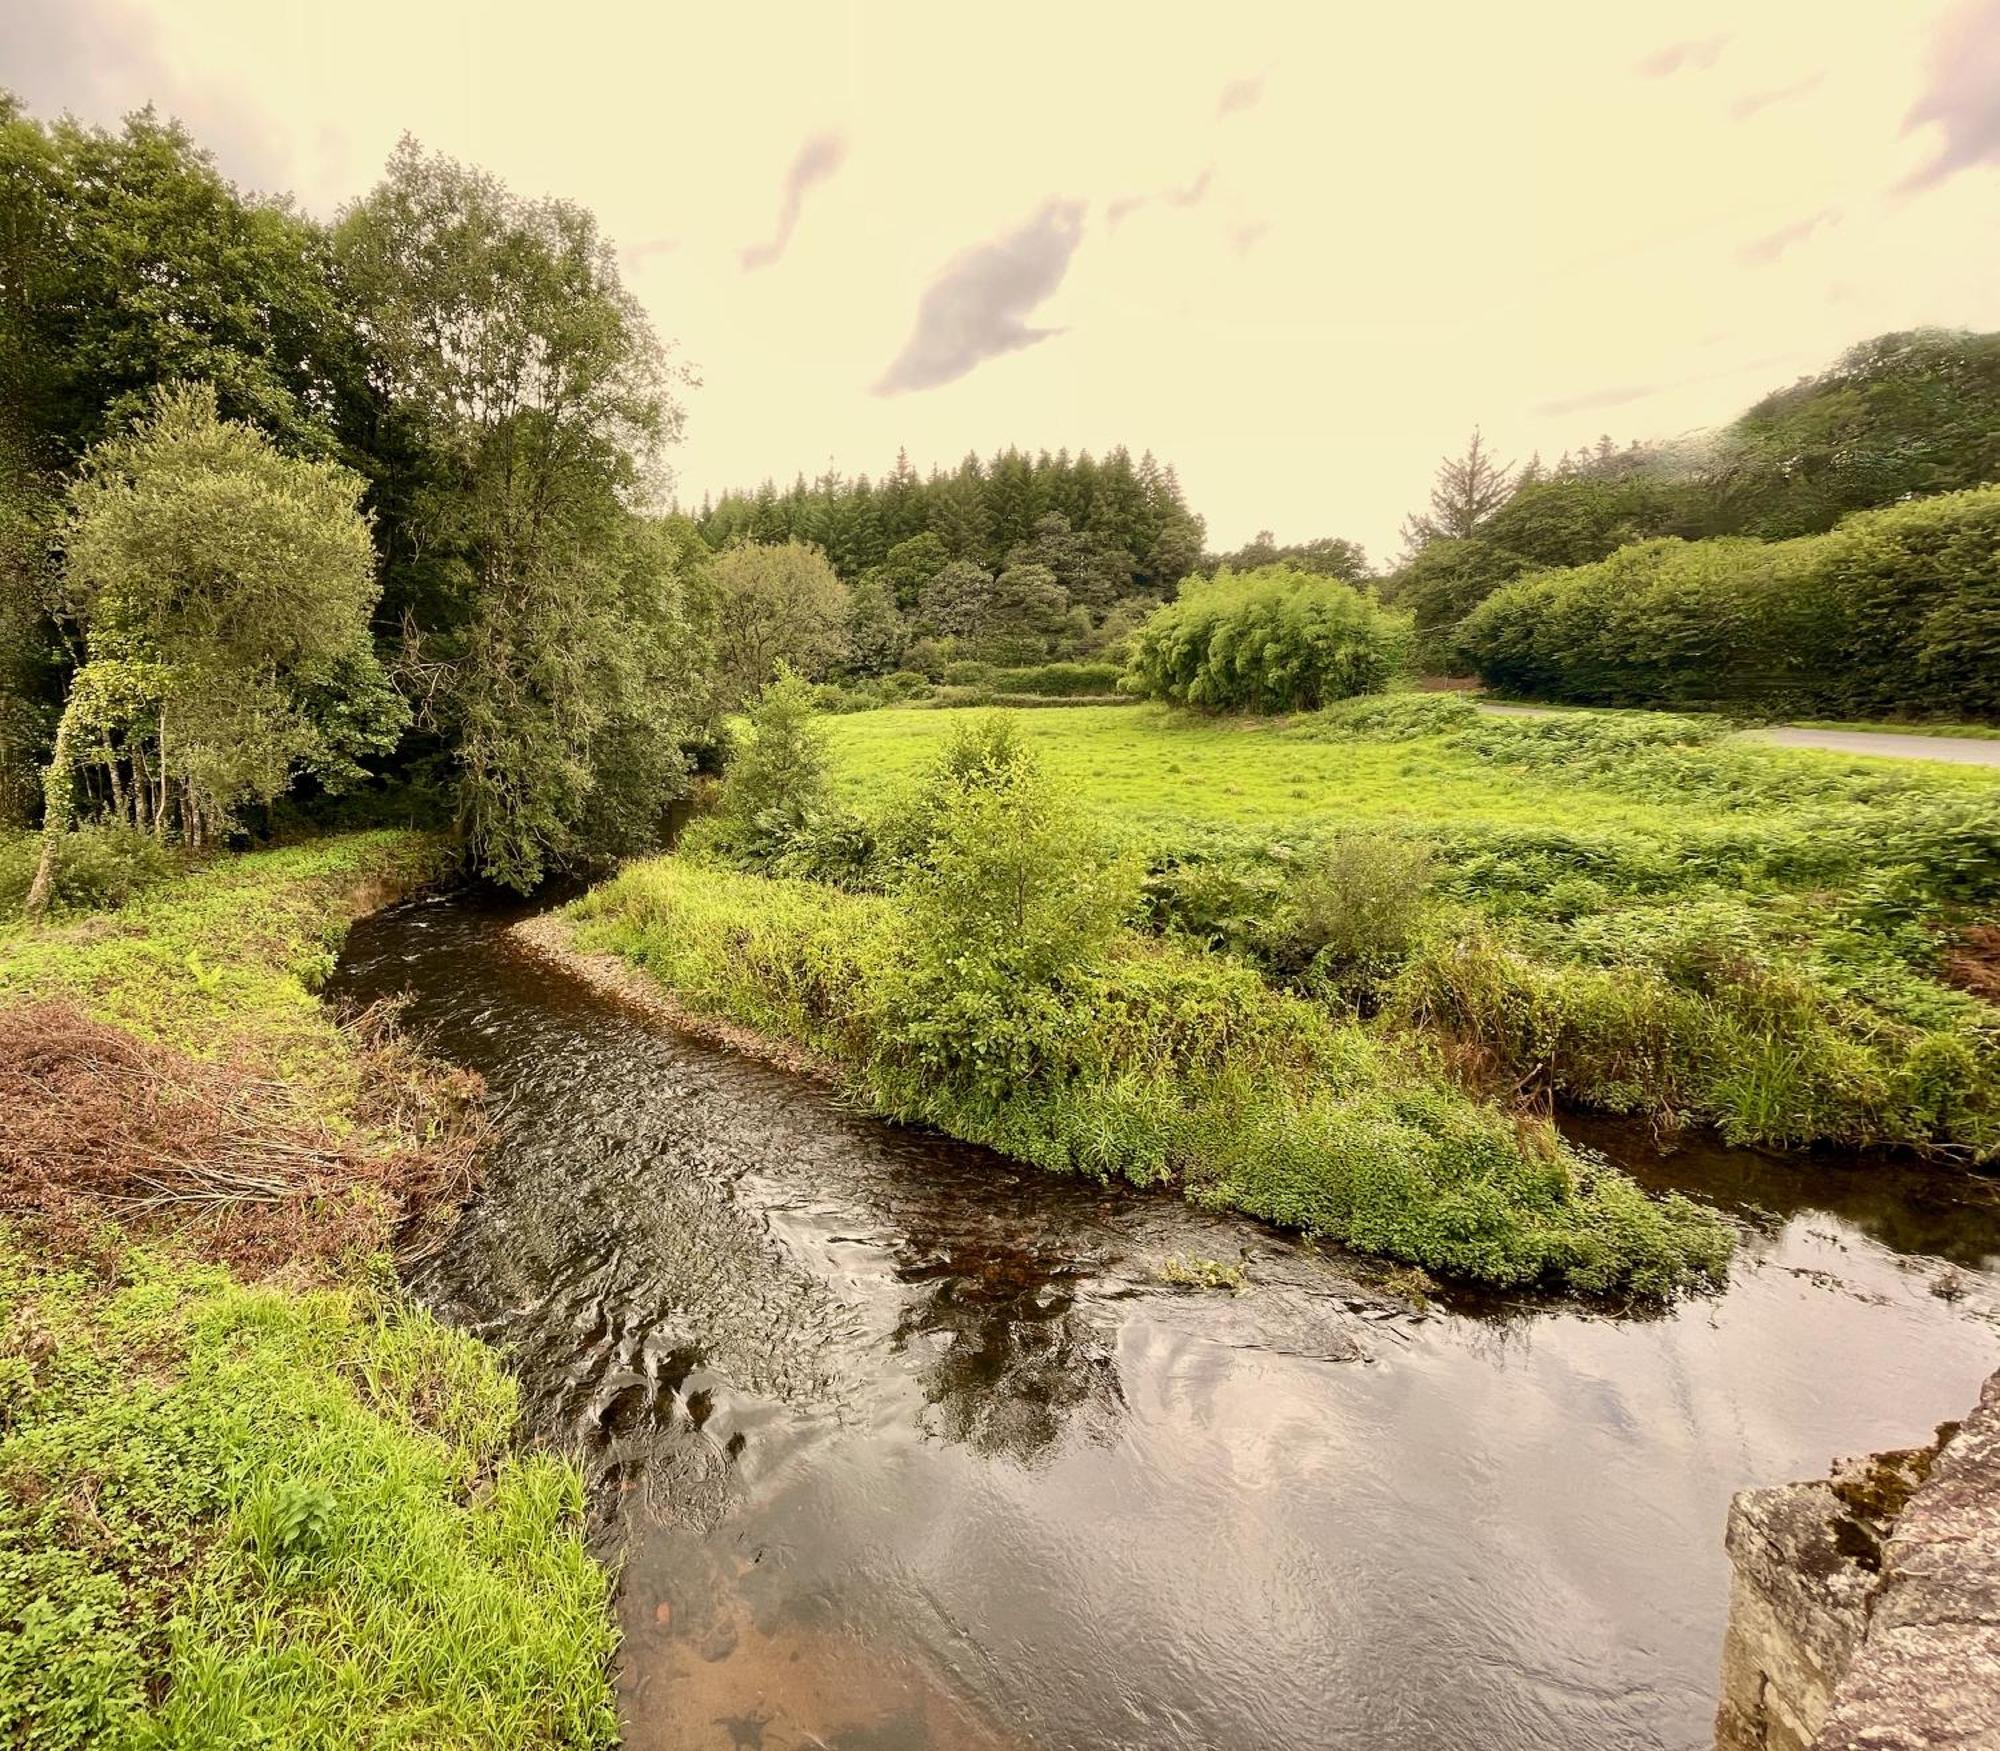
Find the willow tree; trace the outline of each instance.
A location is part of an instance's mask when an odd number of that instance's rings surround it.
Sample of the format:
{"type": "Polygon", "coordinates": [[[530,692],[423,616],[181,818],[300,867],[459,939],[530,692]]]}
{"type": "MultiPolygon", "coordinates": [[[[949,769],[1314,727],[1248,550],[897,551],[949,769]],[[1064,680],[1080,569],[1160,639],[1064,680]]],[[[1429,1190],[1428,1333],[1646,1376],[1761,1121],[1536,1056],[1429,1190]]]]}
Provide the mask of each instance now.
{"type": "Polygon", "coordinates": [[[65,538],[64,609],[84,655],[70,685],[44,780],[44,839],[27,909],[45,907],[62,846],[91,780],[102,778],[105,810],[128,823],[197,846],[225,827],[235,806],[279,796],[301,769],[336,778],[352,773],[356,754],[392,743],[402,715],[373,656],[367,623],[378,594],[369,527],[358,506],[364,483],[336,464],[285,456],[255,428],[220,418],[213,389],[195,384],[162,389],[133,431],[93,448],[71,490],[65,538]]]}

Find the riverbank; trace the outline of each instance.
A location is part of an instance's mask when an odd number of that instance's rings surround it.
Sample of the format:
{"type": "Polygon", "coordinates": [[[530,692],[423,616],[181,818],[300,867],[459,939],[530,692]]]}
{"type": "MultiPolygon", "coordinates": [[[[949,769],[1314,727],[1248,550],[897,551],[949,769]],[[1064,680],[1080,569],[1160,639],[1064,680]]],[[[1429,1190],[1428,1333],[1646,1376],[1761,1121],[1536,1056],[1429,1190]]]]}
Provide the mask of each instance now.
{"type": "Polygon", "coordinates": [[[374,833],[166,868],[122,909],[0,922],[0,1739],[60,1747],[140,1743],[327,1745],[367,1740],[521,1747],[601,1745],[615,1738],[607,1578],[583,1544],[581,1478],[572,1462],[515,1452],[516,1388],[489,1349],[439,1326],[397,1291],[392,1248],[421,1248],[467,1193],[482,1129],[477,1078],[424,1060],[379,1012],[342,1026],[317,998],[351,917],[435,877],[436,847],[410,834],[374,833]]]}
{"type": "Polygon", "coordinates": [[[1684,1198],[1650,1199],[1614,1167],[1564,1146],[1545,1122],[1506,1113],[1454,1090],[1423,1065],[1242,969],[1175,946],[1123,932],[1102,964],[1067,980],[1047,1001],[1065,1019],[1015,1060],[957,1076],[911,1063],[892,1019],[909,966],[909,925],[893,902],[803,881],[768,879],[667,857],[635,864],[566,909],[584,953],[611,952],[643,971],[683,1011],[793,1047],[840,1068],[843,1088],[868,1109],[1056,1171],[1174,1186],[1191,1201],[1239,1210],[1363,1253],[1474,1281],[1661,1299],[1715,1280],[1731,1251],[1728,1225],[1684,1198]]]}
{"type": "MultiPolygon", "coordinates": [[[[1196,717],[1149,706],[1121,714],[1034,712],[1018,728],[1069,796],[1116,832],[1146,867],[1141,926],[1248,963],[1267,976],[1434,1044],[1476,1085],[1677,1126],[1710,1124],[1732,1143],[1898,1145],[1956,1160],[1990,1160],[2000,1148],[2000,1023],[1990,921],[2000,907],[2000,772],[1743,745],[1726,722],[1660,714],[1491,716],[1460,697],[1407,695],[1356,700],[1317,714],[1269,721],[1196,717]],[[1419,896],[1407,937],[1352,967],[1331,964],[1314,930],[1309,890],[1334,846],[1357,839],[1404,850],[1419,896]]],[[[949,731],[936,713],[883,711],[828,723],[841,801],[890,846],[900,800],[949,731]]]]}
{"type": "Polygon", "coordinates": [[[503,1335],[534,1439],[579,1457],[620,1547],[618,1682],[628,1751],[741,1751],[741,1745],[1119,1746],[1161,1751],[1361,1744],[1374,1750],[1709,1751],[1729,1579],[1721,1532],[1733,1493],[1905,1440],[1966,1407],[1995,1360],[2000,1214],[1984,1181],[1861,1157],[1780,1160],[1697,1141],[1657,1157],[1640,1126],[1594,1126],[1593,1139],[1638,1178],[1743,1213],[1740,1245],[1722,1291],[1622,1318],[1595,1304],[1509,1294],[1406,1298],[1364,1261],[1161,1191],[1044,1172],[915,1127],[882,1123],[830,1090],[659,1025],[523,949],[504,909],[440,898],[376,913],[351,932],[332,990],[352,1003],[402,995],[431,1048],[480,1073],[510,1117],[477,1199],[411,1288],[456,1329],[503,1335]],[[1190,1289],[1176,1263],[1204,1259],[1242,1273],[1229,1289],[1190,1289]]]}

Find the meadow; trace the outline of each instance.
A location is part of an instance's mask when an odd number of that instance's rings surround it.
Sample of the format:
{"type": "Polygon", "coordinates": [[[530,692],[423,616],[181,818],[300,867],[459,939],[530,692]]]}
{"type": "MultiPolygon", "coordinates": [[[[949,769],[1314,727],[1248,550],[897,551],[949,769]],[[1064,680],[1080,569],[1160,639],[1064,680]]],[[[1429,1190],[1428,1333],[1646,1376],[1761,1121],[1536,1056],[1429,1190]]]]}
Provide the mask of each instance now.
{"type": "MultiPolygon", "coordinates": [[[[1022,716],[1018,728],[1061,786],[1145,860],[1145,924],[1256,963],[1269,975],[1448,1045],[1470,1077],[1588,1107],[1717,1125],[1732,1140],[1780,1145],[1897,1143],[1970,1160],[2000,1148],[2000,1010],[1980,922],[2000,900],[2000,772],[1754,746],[1718,717],[1572,712],[1546,718],[1492,717],[1452,697],[1390,694],[1285,719],[1208,718],[1147,705],[1120,712],[1045,710],[1022,716]],[[1301,891],[1333,843],[1358,839],[1413,848],[1424,859],[1422,924],[1367,967],[1313,978],[1314,942],[1300,940],[1301,891]]],[[[939,713],[906,709],[843,717],[830,723],[837,794],[861,817],[886,817],[950,731],[939,713]]]]}

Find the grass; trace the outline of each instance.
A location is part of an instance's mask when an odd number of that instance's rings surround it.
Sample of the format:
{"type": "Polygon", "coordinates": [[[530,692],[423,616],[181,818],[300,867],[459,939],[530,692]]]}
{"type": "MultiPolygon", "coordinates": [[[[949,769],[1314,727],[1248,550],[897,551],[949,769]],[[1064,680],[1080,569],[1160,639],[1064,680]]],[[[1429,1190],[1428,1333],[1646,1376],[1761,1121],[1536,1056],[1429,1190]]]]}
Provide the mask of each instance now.
{"type": "Polygon", "coordinates": [[[617,1728],[603,1676],[612,1645],[605,1576],[585,1552],[578,1473],[548,1456],[514,1456],[514,1388],[487,1350],[387,1298],[356,1290],[293,1295],[235,1284],[226,1272],[157,1250],[122,1249],[67,1267],[34,1262],[0,1239],[0,1696],[0,1741],[43,1746],[536,1746],[609,1744],[617,1728]]]}
{"type": "Polygon", "coordinates": [[[137,1035],[205,1059],[247,1049],[273,1075],[333,1112],[353,1104],[355,1053],[315,992],[331,971],[349,920],[370,898],[404,889],[436,872],[436,847],[412,834],[382,831],[344,836],[198,863],[113,912],[62,912],[36,923],[0,916],[0,1004],[64,998],[137,1035]]]}
{"type": "Polygon", "coordinates": [[[37,1115],[8,1112],[0,1132],[0,1386],[0,1741],[56,1747],[582,1747],[614,1741],[607,1580],[582,1543],[580,1472],[566,1460],[514,1454],[515,1393],[492,1353],[400,1302],[386,1249],[412,1179],[392,1172],[395,1158],[441,1147],[426,1065],[406,1046],[378,1046],[339,1026],[316,997],[351,915],[433,874],[437,847],[410,834],[367,833],[173,867],[112,911],[0,920],[0,1001],[13,1017],[62,1016],[84,1045],[108,1026],[101,1074],[155,1066],[173,1085],[124,1097],[124,1082],[74,1098],[92,1053],[62,1059],[70,1110],[123,1111],[90,1134],[111,1145],[166,1114],[188,1136],[219,1134],[234,1163],[263,1152],[288,1161],[313,1144],[306,1202],[250,1245],[243,1235],[264,1204],[111,1220],[124,1206],[36,1199],[36,1161],[10,1158],[8,1137],[35,1139],[37,1115]],[[214,1254],[268,1266],[273,1236],[286,1247],[271,1281],[247,1281],[214,1254]]]}
{"type": "Polygon", "coordinates": [[[1717,1277],[1731,1249],[1727,1227],[1683,1199],[1652,1200],[1606,1163],[1562,1146],[1544,1123],[1515,1119],[1446,1085],[1417,1057],[1223,959],[1123,932],[1105,963],[1036,998],[1036,1008],[1000,1008],[965,1037],[984,1064],[954,1077],[927,1060],[913,1070],[895,1019],[910,920],[900,903],[801,881],[760,877],[668,857],[633,865],[571,907],[582,949],[617,953],[648,972],[690,1009],[805,1046],[842,1067],[856,1102],[1053,1170],[1177,1186],[1191,1201],[1237,1209],[1368,1254],[1475,1281],[1662,1298],[1717,1277]]]}
{"type": "MultiPolygon", "coordinates": [[[[1147,924],[1244,957],[1284,978],[1306,877],[1339,833],[1403,839],[1429,852],[1428,918],[1398,967],[1383,967],[1357,1001],[1457,1052],[1459,1064],[1492,1087],[1535,1087],[1581,1105],[1713,1124],[1739,1142],[1904,1144],[1976,1160],[2000,1154],[2000,1012],[1947,977],[1959,936],[2000,905],[2000,772],[1744,745],[1727,720],[1629,712],[1497,718],[1452,695],[1374,697],[1287,721],[1204,718],[1147,707],[1114,714],[1056,710],[1024,715],[1020,729],[1069,792],[1114,825],[1149,863],[1147,924]]],[[[933,713],[888,711],[831,723],[838,786],[850,807],[886,815],[945,734],[933,713]]]]}

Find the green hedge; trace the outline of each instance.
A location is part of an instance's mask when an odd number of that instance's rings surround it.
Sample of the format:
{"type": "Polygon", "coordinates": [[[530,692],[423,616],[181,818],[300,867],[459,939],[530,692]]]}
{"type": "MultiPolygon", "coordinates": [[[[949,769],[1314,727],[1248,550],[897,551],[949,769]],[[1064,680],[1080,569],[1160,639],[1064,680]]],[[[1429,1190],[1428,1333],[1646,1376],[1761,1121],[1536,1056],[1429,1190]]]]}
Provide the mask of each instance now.
{"type": "Polygon", "coordinates": [[[1576,703],[1663,705],[1734,704],[1841,716],[1914,710],[2000,720],[2000,487],[1987,487],[1857,514],[1828,534],[1770,543],[1741,539],[1636,543],[1593,565],[1534,574],[1502,587],[1471,612],[1460,631],[1461,648],[1483,680],[1503,692],[1576,703]]]}

